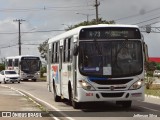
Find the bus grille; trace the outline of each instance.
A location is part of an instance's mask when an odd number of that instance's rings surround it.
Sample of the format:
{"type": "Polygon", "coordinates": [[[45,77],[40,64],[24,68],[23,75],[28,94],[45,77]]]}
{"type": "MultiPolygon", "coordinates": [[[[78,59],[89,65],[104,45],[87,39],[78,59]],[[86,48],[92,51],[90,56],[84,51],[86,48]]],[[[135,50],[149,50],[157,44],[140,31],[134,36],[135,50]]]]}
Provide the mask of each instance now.
{"type": "MultiPolygon", "coordinates": [[[[108,87],[97,87],[98,89],[103,90],[110,90],[112,88],[108,87]]],[[[122,87],[114,87],[115,90],[124,89],[128,86],[124,86],[122,87]]]]}
{"type": "Polygon", "coordinates": [[[19,79],[16,77],[12,77],[9,79],[19,79]]]}
{"type": "Polygon", "coordinates": [[[110,80],[93,80],[93,82],[94,82],[101,85],[110,85],[121,84],[125,84],[131,81],[132,80],[134,79],[112,79],[110,80]]]}
{"type": "Polygon", "coordinates": [[[102,97],[122,97],[124,93],[125,92],[122,92],[118,93],[101,93],[102,97]]]}

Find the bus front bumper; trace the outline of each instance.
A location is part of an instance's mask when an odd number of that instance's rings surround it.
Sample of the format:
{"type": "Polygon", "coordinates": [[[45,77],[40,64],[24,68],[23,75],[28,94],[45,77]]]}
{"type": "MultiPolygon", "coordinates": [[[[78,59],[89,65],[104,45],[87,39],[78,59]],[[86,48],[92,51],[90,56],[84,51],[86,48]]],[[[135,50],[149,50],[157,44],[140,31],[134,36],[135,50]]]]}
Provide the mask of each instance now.
{"type": "Polygon", "coordinates": [[[135,90],[119,91],[87,91],[82,88],[77,88],[77,91],[78,97],[76,97],[75,101],[80,102],[93,102],[108,101],[121,101],[136,100],[143,101],[144,99],[144,86],[139,89],[135,90]]]}

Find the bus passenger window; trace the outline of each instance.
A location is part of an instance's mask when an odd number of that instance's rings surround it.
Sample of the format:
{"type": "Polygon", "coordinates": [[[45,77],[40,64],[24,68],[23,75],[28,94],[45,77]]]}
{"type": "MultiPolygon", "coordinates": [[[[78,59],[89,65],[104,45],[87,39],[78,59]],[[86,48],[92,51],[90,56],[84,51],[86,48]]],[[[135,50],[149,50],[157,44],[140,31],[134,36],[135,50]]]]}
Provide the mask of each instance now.
{"type": "Polygon", "coordinates": [[[70,62],[70,58],[71,48],[71,38],[69,38],[68,41],[68,57],[67,61],[70,62]]]}
{"type": "Polygon", "coordinates": [[[65,57],[66,59],[66,38],[64,41],[63,54],[63,62],[66,62],[65,57]]]}
{"type": "Polygon", "coordinates": [[[51,62],[52,63],[54,63],[54,42],[52,45],[52,54],[51,59],[52,57],[51,62]]]}
{"type": "Polygon", "coordinates": [[[55,45],[56,45],[55,52],[55,61],[57,64],[58,60],[58,42],[56,42],[55,45]]]}

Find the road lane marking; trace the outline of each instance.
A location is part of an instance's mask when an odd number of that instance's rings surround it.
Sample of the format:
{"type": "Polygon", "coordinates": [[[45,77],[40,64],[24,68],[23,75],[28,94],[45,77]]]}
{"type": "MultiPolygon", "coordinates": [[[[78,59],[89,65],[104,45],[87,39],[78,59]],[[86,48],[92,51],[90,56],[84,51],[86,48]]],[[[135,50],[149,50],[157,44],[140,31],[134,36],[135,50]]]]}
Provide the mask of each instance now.
{"type": "Polygon", "coordinates": [[[150,108],[142,106],[138,106],[140,107],[148,110],[155,111],[156,112],[160,110],[157,110],[150,108]]]}
{"type": "MultiPolygon", "coordinates": [[[[67,116],[65,113],[61,112],[62,111],[52,105],[48,103],[47,102],[42,100],[27,92],[26,91],[17,89],[9,86],[3,85],[1,85],[1,86],[9,88],[20,93],[21,95],[26,96],[27,95],[32,97],[31,100],[33,98],[42,103],[45,104],[50,107],[56,111],[57,111],[61,114],[66,118],[69,120],[76,120],[72,118],[67,116]],[[24,95],[24,93],[25,93],[25,94],[24,95]]],[[[51,115],[52,118],[56,120],[61,120],[57,117],[53,117],[55,116],[51,115]]],[[[38,103],[37,102],[37,104],[38,104],[38,103]]]]}

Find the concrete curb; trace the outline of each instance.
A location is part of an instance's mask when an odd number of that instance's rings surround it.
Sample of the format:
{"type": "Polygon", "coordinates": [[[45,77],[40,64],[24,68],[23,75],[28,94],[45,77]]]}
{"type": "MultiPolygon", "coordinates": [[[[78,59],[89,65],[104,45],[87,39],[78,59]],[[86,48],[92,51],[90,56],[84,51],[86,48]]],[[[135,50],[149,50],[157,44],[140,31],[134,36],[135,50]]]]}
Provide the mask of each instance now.
{"type": "MultiPolygon", "coordinates": [[[[60,116],[66,117],[68,120],[75,120],[73,118],[69,117],[65,114],[63,113],[58,109],[52,106],[49,106],[51,105],[47,103],[42,101],[41,99],[37,98],[31,94],[25,91],[21,90],[11,87],[3,85],[1,86],[6,87],[15,91],[24,96],[29,97],[30,101],[31,99],[32,101],[33,102],[38,106],[44,107],[43,108],[46,112],[54,109],[55,111],[59,111],[60,116]]],[[[62,120],[57,117],[55,117],[51,114],[50,113],[51,118],[55,120],[62,120]]]]}
{"type": "Polygon", "coordinates": [[[145,94],[145,97],[155,98],[156,99],[160,99],[160,97],[158,96],[149,95],[145,94]]]}

